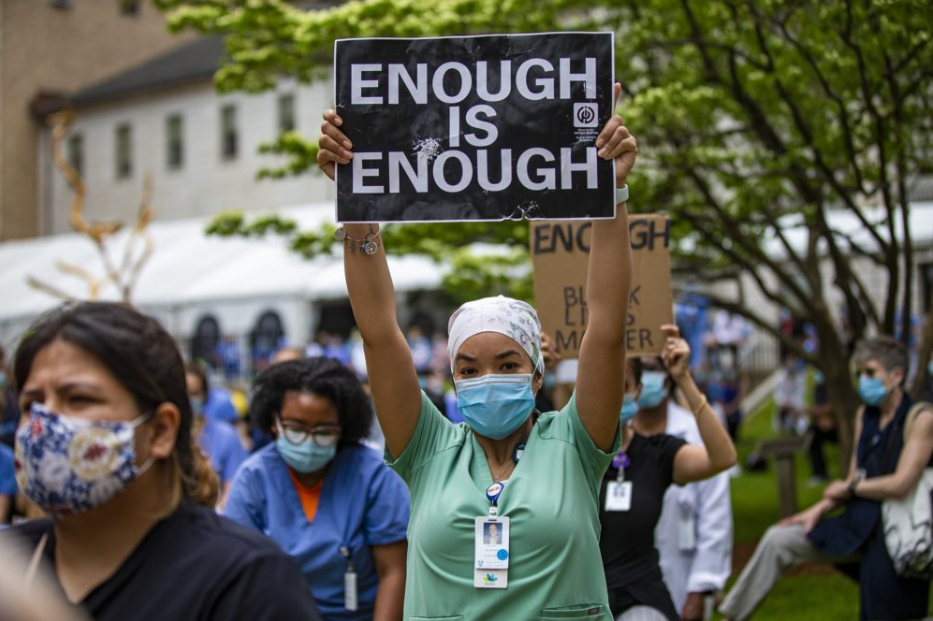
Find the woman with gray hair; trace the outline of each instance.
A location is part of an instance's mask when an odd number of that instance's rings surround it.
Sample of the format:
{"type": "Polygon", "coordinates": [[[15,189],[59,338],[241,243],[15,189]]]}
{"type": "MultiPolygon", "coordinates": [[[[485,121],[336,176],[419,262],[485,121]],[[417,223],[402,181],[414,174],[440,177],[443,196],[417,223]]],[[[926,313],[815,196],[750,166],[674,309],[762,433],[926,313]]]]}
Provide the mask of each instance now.
{"type": "MultiPolygon", "coordinates": [[[[502,297],[481,299],[464,305],[450,318],[448,352],[464,424],[452,425],[421,391],[409,348],[396,319],[395,294],[381,243],[373,252],[344,252],[349,297],[363,341],[374,405],[386,439],[388,464],[408,483],[412,499],[404,617],[410,619],[472,620],[549,618],[611,620],[599,549],[598,495],[601,478],[619,445],[619,420],[623,397],[624,340],[631,267],[625,180],[636,158],[636,143],[618,116],[612,116],[595,140],[600,158],[615,160],[618,208],[616,219],[593,221],[587,286],[589,322],[580,350],[577,392],[561,412],[534,412],[534,397],[544,381],[540,323],[534,309],[524,302],[502,297]],[[484,537],[496,523],[499,545],[484,537]]],[[[326,112],[317,164],[333,179],[335,163],[349,164],[352,145],[340,128],[342,121],[332,109],[326,112]]],[[[345,224],[346,239],[376,238],[375,224],[345,224]]]]}
{"type": "Polygon", "coordinates": [[[903,498],[913,491],[925,469],[933,464],[933,408],[926,403],[915,406],[902,387],[908,366],[907,354],[902,344],[891,336],[880,336],[860,342],[855,353],[859,395],[864,404],[856,415],[854,451],[847,480],[830,483],[820,502],[770,528],[719,610],[729,619],[748,619],[787,568],[804,562],[857,562],[860,591],[860,619],[904,620],[923,618],[928,614],[929,580],[900,576],[886,548],[881,503],[886,500],[903,498]],[[845,509],[838,517],[823,517],[838,508],[845,509]],[[905,439],[905,426],[911,425],[905,439]]]}

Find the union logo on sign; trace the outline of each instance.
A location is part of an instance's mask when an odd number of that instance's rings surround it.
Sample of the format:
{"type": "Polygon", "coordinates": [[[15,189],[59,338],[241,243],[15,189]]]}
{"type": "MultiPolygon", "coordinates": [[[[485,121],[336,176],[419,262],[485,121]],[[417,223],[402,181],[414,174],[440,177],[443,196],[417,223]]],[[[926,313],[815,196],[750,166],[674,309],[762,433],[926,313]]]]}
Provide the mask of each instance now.
{"type": "Polygon", "coordinates": [[[598,119],[598,107],[596,103],[575,103],[574,106],[573,118],[575,127],[597,127],[598,119]]]}

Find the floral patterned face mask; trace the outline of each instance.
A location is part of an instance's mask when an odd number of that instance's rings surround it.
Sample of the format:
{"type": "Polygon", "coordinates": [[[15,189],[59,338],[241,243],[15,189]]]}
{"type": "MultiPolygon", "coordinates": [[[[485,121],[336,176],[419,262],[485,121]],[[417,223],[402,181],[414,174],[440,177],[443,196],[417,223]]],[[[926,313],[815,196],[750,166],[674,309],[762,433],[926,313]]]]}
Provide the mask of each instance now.
{"type": "Polygon", "coordinates": [[[154,462],[153,457],[140,467],[135,466],[135,429],[149,418],[149,413],[130,421],[94,421],[71,417],[51,412],[40,403],[32,403],[29,423],[20,428],[16,435],[15,466],[18,485],[25,495],[47,512],[56,516],[64,516],[83,512],[103,505],[119,493],[154,462]]]}

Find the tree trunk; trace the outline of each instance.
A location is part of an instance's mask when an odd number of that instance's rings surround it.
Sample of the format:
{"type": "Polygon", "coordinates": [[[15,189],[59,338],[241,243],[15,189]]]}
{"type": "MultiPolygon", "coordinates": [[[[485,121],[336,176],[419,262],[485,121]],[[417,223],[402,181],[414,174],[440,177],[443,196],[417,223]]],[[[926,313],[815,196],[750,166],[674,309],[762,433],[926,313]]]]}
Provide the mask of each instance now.
{"type": "Polygon", "coordinates": [[[841,340],[830,322],[826,325],[818,325],[825,322],[817,322],[815,326],[820,336],[820,348],[817,353],[820,365],[826,382],[827,396],[833,407],[833,413],[839,439],[840,457],[840,470],[842,479],[847,475],[854,446],[854,428],[855,416],[861,404],[850,373],[848,351],[845,343],[841,340]]]}
{"type": "Polygon", "coordinates": [[[911,396],[915,401],[921,398],[923,389],[926,383],[929,379],[929,374],[927,368],[927,364],[933,352],[933,292],[931,292],[931,311],[927,317],[920,344],[917,373],[909,392],[911,396]]]}
{"type": "Polygon", "coordinates": [[[841,478],[845,478],[848,474],[852,454],[855,447],[854,429],[855,425],[855,416],[862,403],[853,387],[852,382],[847,370],[843,368],[837,377],[835,373],[831,375],[824,372],[826,376],[828,396],[833,406],[833,411],[836,422],[839,441],[839,460],[841,478]]]}

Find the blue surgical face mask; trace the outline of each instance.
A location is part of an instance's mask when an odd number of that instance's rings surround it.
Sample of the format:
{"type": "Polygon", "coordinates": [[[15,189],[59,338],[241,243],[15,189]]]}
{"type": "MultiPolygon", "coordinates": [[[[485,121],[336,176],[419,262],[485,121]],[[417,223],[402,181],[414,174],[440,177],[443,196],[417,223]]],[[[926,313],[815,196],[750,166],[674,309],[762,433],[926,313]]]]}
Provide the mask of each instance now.
{"type": "Polygon", "coordinates": [[[199,397],[192,397],[189,398],[192,409],[195,416],[200,417],[204,415],[205,410],[205,406],[204,399],[199,397]]]}
{"type": "Polygon", "coordinates": [[[0,391],[2,391],[6,389],[7,385],[7,375],[5,371],[1,370],[0,371],[0,391]]]}
{"type": "Polygon", "coordinates": [[[635,399],[633,394],[629,393],[625,393],[623,403],[620,414],[620,421],[623,425],[635,417],[639,409],[639,406],[635,399]]]}
{"type": "Polygon", "coordinates": [[[858,389],[859,395],[863,402],[870,406],[877,406],[883,403],[887,397],[889,392],[880,378],[871,378],[861,374],[859,378],[858,389]]]}
{"type": "Polygon", "coordinates": [[[481,377],[455,381],[459,411],[471,428],[480,435],[496,440],[506,438],[525,422],[535,406],[535,397],[532,387],[533,376],[529,374],[489,374],[481,377]]]}
{"type": "Polygon", "coordinates": [[[280,425],[276,442],[276,448],[279,454],[291,468],[300,473],[307,473],[319,471],[332,461],[336,454],[337,449],[336,445],[324,447],[318,446],[311,437],[298,444],[293,443],[286,439],[280,425]]]}
{"type": "Polygon", "coordinates": [[[638,409],[650,409],[658,406],[664,400],[667,395],[667,391],[665,386],[666,374],[660,371],[644,371],[641,378],[642,390],[637,402],[638,409]]]}
{"type": "Polygon", "coordinates": [[[933,377],[933,360],[932,360],[928,362],[928,364],[927,369],[930,376],[933,377]]]}

